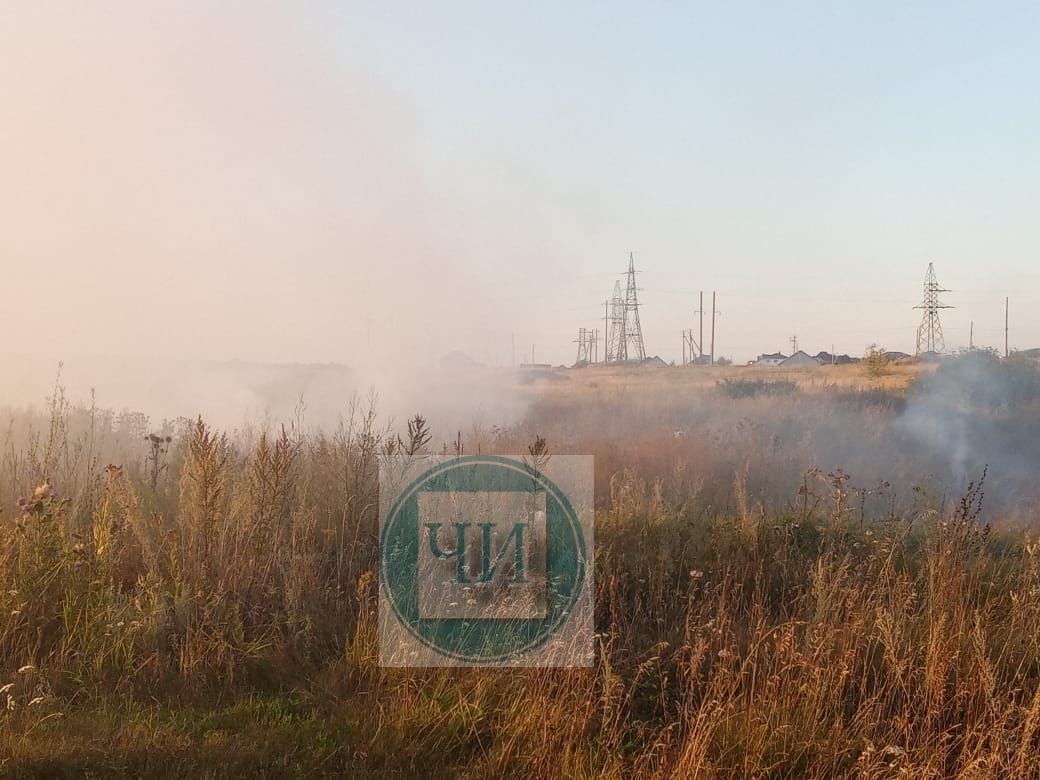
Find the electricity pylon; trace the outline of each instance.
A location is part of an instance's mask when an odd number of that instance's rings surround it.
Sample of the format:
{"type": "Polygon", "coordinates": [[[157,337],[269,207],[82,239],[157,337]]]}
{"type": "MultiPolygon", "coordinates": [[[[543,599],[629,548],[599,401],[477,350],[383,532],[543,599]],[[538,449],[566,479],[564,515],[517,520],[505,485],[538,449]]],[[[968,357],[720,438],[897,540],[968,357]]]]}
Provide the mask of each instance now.
{"type": "Polygon", "coordinates": [[[622,349],[623,356],[621,360],[630,360],[642,362],[645,358],[645,351],[639,316],[639,308],[633,256],[630,252],[630,262],[627,274],[627,284],[624,305],[624,345],[622,349]]]}
{"type": "Polygon", "coordinates": [[[575,342],[577,345],[577,352],[576,365],[591,364],[597,362],[598,354],[598,331],[593,329],[579,328],[578,337],[575,342]]]}
{"type": "Polygon", "coordinates": [[[916,354],[929,353],[942,354],[945,350],[945,344],[938,310],[954,307],[942,303],[939,298],[939,294],[950,290],[939,287],[934,270],[933,263],[929,263],[924,286],[924,300],[914,308],[923,310],[923,316],[917,332],[916,354]]]}
{"type": "Polygon", "coordinates": [[[625,341],[624,337],[625,327],[625,303],[621,293],[620,282],[616,281],[611,298],[605,302],[605,342],[604,356],[605,362],[620,362],[626,359],[624,355],[625,341]]]}

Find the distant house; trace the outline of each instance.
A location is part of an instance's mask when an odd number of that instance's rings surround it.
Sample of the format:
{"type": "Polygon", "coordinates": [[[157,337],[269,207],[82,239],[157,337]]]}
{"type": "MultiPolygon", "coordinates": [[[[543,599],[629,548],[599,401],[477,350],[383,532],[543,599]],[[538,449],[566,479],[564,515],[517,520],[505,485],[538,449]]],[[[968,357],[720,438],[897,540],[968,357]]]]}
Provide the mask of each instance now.
{"type": "Polygon", "coordinates": [[[905,352],[895,351],[885,351],[884,355],[886,359],[892,362],[909,359],[911,356],[905,352]]]}
{"type": "Polygon", "coordinates": [[[826,351],[822,351],[814,357],[823,365],[847,365],[859,362],[859,358],[853,358],[846,354],[833,354],[826,351]]]}
{"type": "Polygon", "coordinates": [[[767,366],[780,366],[788,357],[780,353],[773,353],[771,354],[761,354],[755,362],[754,365],[767,366]]]}
{"type": "Polygon", "coordinates": [[[779,364],[782,367],[817,366],[822,365],[818,359],[801,350],[799,350],[792,355],[781,361],[779,364]]]}

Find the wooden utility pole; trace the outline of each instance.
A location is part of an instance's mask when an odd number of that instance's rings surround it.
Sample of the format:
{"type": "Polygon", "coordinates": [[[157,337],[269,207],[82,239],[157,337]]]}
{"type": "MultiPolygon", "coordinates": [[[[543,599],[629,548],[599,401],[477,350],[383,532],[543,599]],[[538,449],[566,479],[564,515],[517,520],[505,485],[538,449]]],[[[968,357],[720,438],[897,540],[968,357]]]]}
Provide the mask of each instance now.
{"type": "Polygon", "coordinates": [[[704,310],[703,289],[700,293],[699,314],[700,321],[698,347],[699,356],[703,358],[703,342],[704,344],[703,335],[703,320],[704,310]]]}
{"type": "Polygon", "coordinates": [[[974,350],[973,333],[973,321],[970,322],[969,343],[969,350],[974,350]]]}
{"type": "Polygon", "coordinates": [[[712,308],[711,336],[710,364],[714,366],[715,346],[715,330],[716,308],[716,294],[713,290],[712,297],[712,308]]]}
{"type": "Polygon", "coordinates": [[[1005,358],[1009,358],[1009,344],[1008,335],[1009,327],[1008,329],[1009,319],[1009,297],[1006,297],[1005,306],[1005,358]]]}

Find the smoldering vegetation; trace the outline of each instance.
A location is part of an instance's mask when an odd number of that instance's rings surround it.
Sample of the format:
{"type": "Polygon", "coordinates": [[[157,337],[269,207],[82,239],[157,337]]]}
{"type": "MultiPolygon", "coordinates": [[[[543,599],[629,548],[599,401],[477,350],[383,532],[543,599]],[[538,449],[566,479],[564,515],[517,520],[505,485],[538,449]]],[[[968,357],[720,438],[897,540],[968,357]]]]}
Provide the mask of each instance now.
{"type": "Polygon", "coordinates": [[[8,774],[457,776],[626,777],[1030,776],[1040,761],[1040,557],[1034,529],[993,520],[1029,521],[1031,450],[1002,449],[1034,432],[1038,381],[1033,365],[972,355],[945,364],[906,393],[817,388],[639,393],[639,381],[576,392],[562,379],[540,393],[520,423],[446,430],[433,419],[388,420],[363,396],[345,404],[340,422],[327,428],[262,421],[224,433],[196,418],[157,423],[140,415],[77,407],[56,390],[47,413],[7,414],[0,463],[0,757],[8,774]],[[597,455],[595,664],[591,669],[383,669],[377,665],[377,468],[435,452],[559,453],[570,449],[597,455]],[[980,474],[956,494],[953,485],[978,468],[980,474]]]}
{"type": "Polygon", "coordinates": [[[134,415],[160,428],[163,420],[204,418],[211,425],[230,431],[294,422],[315,430],[332,431],[346,414],[352,398],[376,399],[381,420],[404,420],[419,410],[445,432],[479,426],[506,425],[521,420],[527,404],[522,385],[512,371],[484,369],[472,361],[461,364],[445,360],[423,363],[364,361],[361,366],[338,363],[272,363],[241,361],[164,360],[157,358],[76,358],[61,364],[34,355],[10,362],[10,370],[0,373],[0,408],[32,410],[46,419],[46,399],[54,396],[56,386],[73,409],[94,407],[107,413],[134,415]]]}
{"type": "Polygon", "coordinates": [[[638,383],[593,390],[591,396],[578,393],[550,393],[535,402],[517,433],[517,443],[536,432],[547,437],[562,452],[591,452],[597,456],[598,495],[603,496],[610,476],[624,471],[635,455],[650,477],[682,487],[692,500],[722,514],[735,509],[734,476],[742,482],[742,494],[757,511],[772,513],[798,510],[815,483],[837,474],[859,517],[876,519],[911,514],[936,502],[953,501],[986,473],[986,503],[1001,519],[1028,522],[1040,496],[1040,370],[1034,361],[1023,359],[1001,360],[991,352],[975,351],[944,362],[934,373],[923,373],[907,391],[849,388],[827,383],[825,369],[821,386],[805,391],[789,380],[725,379],[703,392],[641,392],[638,383]]]}

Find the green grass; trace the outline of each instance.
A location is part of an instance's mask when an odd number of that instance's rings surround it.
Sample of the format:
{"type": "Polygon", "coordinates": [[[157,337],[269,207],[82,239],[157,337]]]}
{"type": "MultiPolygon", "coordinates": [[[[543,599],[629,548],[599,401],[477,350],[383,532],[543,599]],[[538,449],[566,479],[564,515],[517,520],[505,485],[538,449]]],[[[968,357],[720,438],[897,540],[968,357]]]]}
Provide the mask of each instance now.
{"type": "Polygon", "coordinates": [[[357,748],[364,743],[358,709],[345,706],[324,709],[297,696],[248,695],[224,705],[171,707],[162,705],[132,704],[116,709],[103,702],[78,706],[63,714],[16,716],[8,723],[3,743],[7,757],[0,765],[8,775],[117,777],[124,776],[224,776],[228,774],[303,777],[327,774],[380,775],[387,768],[380,756],[369,756],[357,748]]]}

